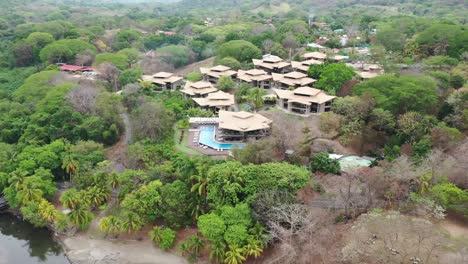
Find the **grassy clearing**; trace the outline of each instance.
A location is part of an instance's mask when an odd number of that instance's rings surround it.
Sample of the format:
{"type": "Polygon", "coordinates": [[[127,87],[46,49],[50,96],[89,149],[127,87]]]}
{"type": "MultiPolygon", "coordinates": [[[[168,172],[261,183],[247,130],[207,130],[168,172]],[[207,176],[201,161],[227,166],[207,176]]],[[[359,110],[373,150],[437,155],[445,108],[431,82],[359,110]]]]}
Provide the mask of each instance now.
{"type": "Polygon", "coordinates": [[[190,156],[199,156],[203,155],[201,153],[190,148],[186,145],[186,143],[188,139],[188,129],[179,129],[175,127],[174,130],[174,143],[177,149],[178,150],[190,156]],[[183,130],[185,130],[183,139],[181,143],[179,145],[179,142],[180,136],[183,130]]]}

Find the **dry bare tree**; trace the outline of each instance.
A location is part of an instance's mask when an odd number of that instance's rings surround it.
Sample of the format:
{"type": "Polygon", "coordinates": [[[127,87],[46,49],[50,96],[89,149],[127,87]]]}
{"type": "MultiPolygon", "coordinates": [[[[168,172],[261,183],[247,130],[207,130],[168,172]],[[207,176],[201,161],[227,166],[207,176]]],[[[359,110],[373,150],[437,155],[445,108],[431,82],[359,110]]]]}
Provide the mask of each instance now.
{"type": "Polygon", "coordinates": [[[82,84],[74,88],[69,91],[66,97],[71,104],[75,110],[81,113],[87,113],[92,112],[95,106],[97,97],[99,96],[99,89],[92,85],[82,84]]]}
{"type": "Polygon", "coordinates": [[[101,64],[98,67],[100,75],[99,73],[100,78],[108,82],[112,87],[112,91],[115,92],[118,90],[119,82],[120,71],[115,65],[106,62],[101,64]]]}
{"type": "Polygon", "coordinates": [[[439,257],[448,243],[448,236],[440,229],[429,221],[421,218],[416,218],[403,215],[397,212],[390,212],[383,214],[368,214],[360,216],[353,226],[352,231],[348,235],[348,243],[343,249],[343,253],[345,260],[351,263],[440,263],[439,257]]]}
{"type": "Polygon", "coordinates": [[[313,211],[305,205],[297,204],[288,204],[275,207],[273,207],[271,213],[267,226],[270,235],[275,243],[274,246],[275,250],[271,257],[267,258],[264,262],[269,264],[290,263],[302,263],[306,264],[323,263],[337,263],[341,258],[341,254],[339,251],[341,242],[336,232],[336,228],[333,224],[333,215],[324,210],[316,209],[313,211]]]}

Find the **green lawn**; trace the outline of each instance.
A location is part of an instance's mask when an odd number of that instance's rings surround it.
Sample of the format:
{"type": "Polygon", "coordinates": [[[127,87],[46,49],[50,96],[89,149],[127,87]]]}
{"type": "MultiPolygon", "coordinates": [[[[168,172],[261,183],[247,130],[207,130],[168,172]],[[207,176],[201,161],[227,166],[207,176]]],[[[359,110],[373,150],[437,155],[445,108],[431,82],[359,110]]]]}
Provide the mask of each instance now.
{"type": "Polygon", "coordinates": [[[179,140],[182,130],[175,127],[174,130],[174,142],[177,149],[182,152],[188,155],[193,156],[198,156],[203,155],[203,154],[190,148],[187,146],[186,145],[188,137],[188,129],[185,129],[185,131],[183,139],[181,143],[179,145],[179,140]]]}

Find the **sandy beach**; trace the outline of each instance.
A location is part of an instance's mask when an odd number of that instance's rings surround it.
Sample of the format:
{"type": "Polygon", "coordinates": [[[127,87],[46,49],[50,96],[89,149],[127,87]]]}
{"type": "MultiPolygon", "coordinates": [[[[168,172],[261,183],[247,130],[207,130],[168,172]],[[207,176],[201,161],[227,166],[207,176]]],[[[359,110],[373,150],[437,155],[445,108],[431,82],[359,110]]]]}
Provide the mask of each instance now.
{"type": "Polygon", "coordinates": [[[150,241],[133,241],[127,240],[121,241],[117,240],[113,241],[98,239],[93,239],[75,236],[64,238],[62,241],[68,257],[73,264],[93,264],[97,263],[102,264],[171,264],[184,264],[189,263],[183,258],[163,251],[153,246],[150,241]]]}

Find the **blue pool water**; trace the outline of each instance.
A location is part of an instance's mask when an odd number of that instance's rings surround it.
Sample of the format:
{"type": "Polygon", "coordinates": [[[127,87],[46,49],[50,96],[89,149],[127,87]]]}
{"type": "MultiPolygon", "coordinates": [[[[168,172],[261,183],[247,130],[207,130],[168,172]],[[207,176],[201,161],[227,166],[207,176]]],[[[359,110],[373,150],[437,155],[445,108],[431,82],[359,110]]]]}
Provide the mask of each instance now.
{"type": "Polygon", "coordinates": [[[216,149],[230,149],[234,147],[242,148],[245,144],[233,143],[234,144],[228,143],[220,143],[215,141],[215,126],[202,126],[200,128],[199,143],[210,147],[216,149]]]}

